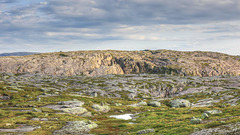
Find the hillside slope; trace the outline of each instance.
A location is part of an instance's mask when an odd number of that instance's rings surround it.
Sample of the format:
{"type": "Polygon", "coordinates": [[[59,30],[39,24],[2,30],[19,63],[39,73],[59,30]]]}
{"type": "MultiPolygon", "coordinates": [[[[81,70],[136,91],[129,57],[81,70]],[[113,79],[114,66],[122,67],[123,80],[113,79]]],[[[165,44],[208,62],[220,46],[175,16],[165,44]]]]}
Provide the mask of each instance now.
{"type": "Polygon", "coordinates": [[[0,72],[21,73],[27,72],[34,73],[38,73],[56,75],[81,75],[94,76],[108,74],[119,74],[142,73],[159,73],[176,74],[196,76],[204,76],[227,75],[240,75],[240,56],[233,56],[225,54],[213,52],[187,52],[164,50],[157,50],[153,51],[149,50],[141,51],[121,51],[107,50],[105,51],[87,51],[65,52],[60,52],[40,54],[31,55],[27,56],[15,57],[0,57],[0,72]]]}

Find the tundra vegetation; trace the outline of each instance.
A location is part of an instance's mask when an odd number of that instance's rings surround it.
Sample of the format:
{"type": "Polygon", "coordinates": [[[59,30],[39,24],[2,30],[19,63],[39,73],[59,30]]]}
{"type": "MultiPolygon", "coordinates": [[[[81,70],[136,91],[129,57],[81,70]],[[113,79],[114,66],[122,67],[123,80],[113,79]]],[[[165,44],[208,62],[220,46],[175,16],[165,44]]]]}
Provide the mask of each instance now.
{"type": "Polygon", "coordinates": [[[86,51],[37,54],[19,57],[15,56],[0,58],[0,134],[40,134],[44,135],[52,134],[56,135],[61,134],[143,134],[183,135],[190,134],[194,135],[211,134],[223,134],[236,135],[240,134],[240,57],[211,52],[182,52],[165,50],[123,51],[117,51],[108,50],[104,51],[86,51]],[[129,117],[126,119],[116,119],[124,116],[129,117]]]}
{"type": "Polygon", "coordinates": [[[209,133],[210,134],[240,134],[240,76],[222,76],[203,77],[160,74],[136,74],[114,75],[106,75],[90,77],[82,75],[70,76],[45,75],[38,73],[33,74],[29,73],[16,74],[7,73],[0,73],[0,134],[103,134],[176,134],[180,135],[209,133]],[[131,119],[126,120],[109,117],[112,115],[120,115],[123,114],[133,114],[131,119]]]}

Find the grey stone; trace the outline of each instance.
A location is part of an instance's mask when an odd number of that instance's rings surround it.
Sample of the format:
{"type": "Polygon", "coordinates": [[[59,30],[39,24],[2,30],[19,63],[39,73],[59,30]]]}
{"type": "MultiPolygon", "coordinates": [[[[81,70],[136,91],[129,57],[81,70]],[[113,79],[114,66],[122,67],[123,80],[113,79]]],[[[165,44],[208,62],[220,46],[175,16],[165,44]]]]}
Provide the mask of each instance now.
{"type": "Polygon", "coordinates": [[[193,118],[190,120],[191,125],[192,124],[200,124],[201,120],[200,118],[191,117],[193,118]]]}
{"type": "Polygon", "coordinates": [[[60,119],[56,118],[50,118],[50,121],[58,121],[60,119]]]}
{"type": "Polygon", "coordinates": [[[91,112],[86,112],[82,114],[81,117],[92,117],[93,116],[91,112]]]}
{"type": "Polygon", "coordinates": [[[59,130],[53,132],[55,133],[52,134],[57,135],[73,134],[86,134],[92,129],[97,127],[98,125],[93,122],[89,121],[75,121],[73,122],[68,122],[68,125],[67,125],[63,127],[59,130]]]}
{"type": "Polygon", "coordinates": [[[94,109],[99,112],[103,112],[106,113],[110,111],[110,107],[106,105],[101,105],[95,104],[91,107],[94,109]]]}
{"type": "Polygon", "coordinates": [[[148,105],[147,102],[142,101],[137,104],[140,106],[147,106],[148,105]]]}
{"type": "Polygon", "coordinates": [[[194,107],[202,107],[211,106],[214,104],[212,103],[217,103],[221,101],[219,100],[215,100],[212,98],[207,98],[209,99],[204,99],[200,100],[195,104],[191,105],[194,107]]]}
{"type": "Polygon", "coordinates": [[[122,106],[122,104],[120,103],[115,103],[115,106],[122,106]]]}
{"type": "Polygon", "coordinates": [[[150,106],[157,107],[159,107],[161,106],[161,103],[156,101],[153,101],[147,104],[150,106]]]}
{"type": "Polygon", "coordinates": [[[210,118],[209,117],[209,115],[207,113],[203,113],[202,115],[202,119],[210,118]]]}
{"type": "Polygon", "coordinates": [[[191,105],[189,101],[184,99],[177,99],[170,101],[171,108],[172,107],[178,108],[183,107],[190,107],[190,105],[191,105]]]}
{"type": "Polygon", "coordinates": [[[31,126],[24,124],[20,124],[18,128],[14,129],[0,129],[0,132],[10,132],[10,134],[13,132],[17,133],[30,132],[35,130],[41,128],[41,126],[31,126]]]}
{"type": "Polygon", "coordinates": [[[80,116],[83,114],[88,112],[86,108],[80,107],[75,107],[73,108],[63,108],[62,111],[68,113],[80,116]]]}
{"type": "Polygon", "coordinates": [[[222,113],[222,111],[218,110],[212,110],[208,111],[203,112],[209,115],[222,113]]]}
{"type": "Polygon", "coordinates": [[[141,130],[136,133],[138,134],[143,134],[154,133],[156,131],[153,129],[144,129],[146,130],[141,130]]]}
{"type": "Polygon", "coordinates": [[[39,97],[35,100],[37,100],[37,102],[41,102],[41,98],[39,97]]]}
{"type": "Polygon", "coordinates": [[[89,95],[92,97],[97,97],[98,96],[97,92],[93,92],[89,95]]]}
{"type": "Polygon", "coordinates": [[[235,97],[231,95],[225,95],[219,99],[223,100],[227,100],[235,97]]]}
{"type": "Polygon", "coordinates": [[[39,120],[44,121],[48,121],[48,119],[46,118],[42,118],[39,120]]]}
{"type": "Polygon", "coordinates": [[[80,106],[84,105],[84,102],[80,101],[60,101],[62,102],[58,102],[58,104],[63,105],[68,105],[78,107],[82,107],[80,106]]]}
{"type": "Polygon", "coordinates": [[[38,118],[33,118],[30,120],[39,121],[41,120],[38,118]]]}
{"type": "Polygon", "coordinates": [[[197,131],[189,135],[239,135],[240,133],[240,123],[238,122],[239,123],[224,125],[219,127],[206,129],[203,129],[199,131],[197,131]]]}
{"type": "Polygon", "coordinates": [[[36,108],[33,108],[32,111],[35,112],[42,112],[42,111],[36,108]]]}

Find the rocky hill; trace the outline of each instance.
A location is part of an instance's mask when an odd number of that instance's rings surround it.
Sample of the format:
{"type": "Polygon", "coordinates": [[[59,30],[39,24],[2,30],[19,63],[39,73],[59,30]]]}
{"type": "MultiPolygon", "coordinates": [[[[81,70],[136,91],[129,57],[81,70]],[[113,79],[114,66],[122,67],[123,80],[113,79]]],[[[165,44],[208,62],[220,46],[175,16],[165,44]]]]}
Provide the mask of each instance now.
{"type": "Polygon", "coordinates": [[[40,54],[36,54],[27,56],[15,57],[0,57],[0,72],[21,73],[27,72],[32,73],[36,73],[56,75],[65,75],[69,76],[74,75],[82,75],[93,76],[109,74],[124,74],[147,73],[155,73],[179,75],[202,76],[230,75],[240,75],[240,56],[233,56],[225,54],[213,52],[202,52],[198,51],[194,52],[186,52],[165,50],[161,50],[127,51],[122,51],[107,50],[103,51],[87,51],[65,52],[60,52],[40,54]]]}

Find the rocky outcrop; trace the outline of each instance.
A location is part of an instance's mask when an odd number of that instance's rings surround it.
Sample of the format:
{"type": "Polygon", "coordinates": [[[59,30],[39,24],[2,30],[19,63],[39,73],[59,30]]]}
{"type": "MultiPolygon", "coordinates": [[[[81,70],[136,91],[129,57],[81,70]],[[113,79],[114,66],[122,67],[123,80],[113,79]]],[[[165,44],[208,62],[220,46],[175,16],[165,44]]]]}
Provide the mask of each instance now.
{"type": "Polygon", "coordinates": [[[228,75],[240,75],[240,56],[232,56],[224,54],[212,52],[186,52],[163,50],[157,50],[153,51],[149,50],[141,51],[114,51],[108,50],[106,51],[88,51],[66,52],[62,52],[39,54],[32,55],[28,56],[16,57],[0,57],[0,72],[19,73],[25,73],[25,72],[46,74],[57,75],[65,75],[69,76],[74,75],[80,75],[95,76],[109,74],[152,73],[173,74],[189,75],[194,76],[205,76],[228,75]]]}
{"type": "Polygon", "coordinates": [[[239,135],[240,133],[240,123],[238,122],[239,123],[225,125],[221,126],[215,128],[203,129],[199,131],[197,131],[189,135],[221,135],[219,134],[224,135],[239,135]]]}
{"type": "Polygon", "coordinates": [[[60,105],[48,105],[43,107],[48,108],[50,108],[54,110],[59,110],[63,112],[79,116],[86,117],[90,117],[92,116],[91,112],[87,112],[89,111],[85,108],[81,106],[84,105],[84,102],[75,100],[73,101],[62,101],[57,103],[60,105]]]}
{"type": "Polygon", "coordinates": [[[92,129],[97,127],[98,125],[93,122],[89,121],[74,121],[72,122],[68,122],[68,125],[67,125],[63,127],[59,130],[53,132],[55,133],[52,134],[57,135],[72,134],[88,134],[88,132],[92,129]]]}

